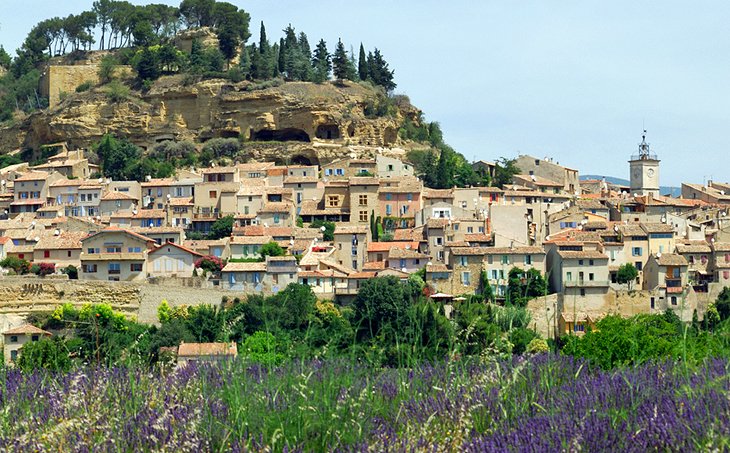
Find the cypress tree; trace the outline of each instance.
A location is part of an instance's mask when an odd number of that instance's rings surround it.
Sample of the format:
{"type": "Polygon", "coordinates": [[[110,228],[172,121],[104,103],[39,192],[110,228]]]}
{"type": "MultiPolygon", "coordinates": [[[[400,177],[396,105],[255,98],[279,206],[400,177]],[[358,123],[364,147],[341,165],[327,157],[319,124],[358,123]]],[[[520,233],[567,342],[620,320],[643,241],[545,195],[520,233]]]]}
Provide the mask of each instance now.
{"type": "Polygon", "coordinates": [[[286,73],[286,50],[284,38],[280,38],[279,45],[278,64],[278,68],[280,73],[286,73]]]}
{"type": "Polygon", "coordinates": [[[247,79],[251,78],[251,67],[252,63],[248,48],[245,46],[243,46],[240,57],[239,62],[239,66],[245,78],[247,79]]]}
{"type": "Polygon", "coordinates": [[[361,42],[359,50],[358,70],[359,78],[364,81],[368,79],[368,72],[367,59],[364,48],[361,42]]]}

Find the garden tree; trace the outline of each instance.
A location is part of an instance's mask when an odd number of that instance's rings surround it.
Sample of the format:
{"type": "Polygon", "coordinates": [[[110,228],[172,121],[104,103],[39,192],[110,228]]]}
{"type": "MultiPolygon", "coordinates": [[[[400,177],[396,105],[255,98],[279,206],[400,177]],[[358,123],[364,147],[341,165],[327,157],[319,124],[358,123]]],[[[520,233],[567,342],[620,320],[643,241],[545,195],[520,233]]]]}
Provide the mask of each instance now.
{"type": "Polygon", "coordinates": [[[493,184],[502,189],[504,185],[512,183],[513,176],[519,174],[520,172],[519,168],[515,164],[515,160],[502,157],[503,158],[498,159],[495,165],[494,178],[493,184]]]}
{"type": "Polygon", "coordinates": [[[274,68],[276,60],[270,44],[267,38],[265,27],[262,20],[260,27],[259,45],[258,47],[259,57],[255,69],[254,78],[259,79],[267,79],[272,77],[278,68],[274,68]]]}
{"type": "Polygon", "coordinates": [[[535,331],[524,327],[520,327],[509,330],[509,341],[513,346],[512,353],[516,355],[520,355],[526,352],[529,344],[538,336],[535,331]]]}
{"type": "Polygon", "coordinates": [[[23,345],[20,355],[15,363],[18,368],[25,372],[31,372],[38,369],[44,369],[61,372],[67,372],[71,369],[72,363],[69,351],[63,339],[59,336],[55,336],[50,338],[44,338],[38,341],[27,343],[23,345]]]}
{"type": "Polygon", "coordinates": [[[724,287],[718,296],[714,304],[719,316],[720,320],[724,321],[730,318],[730,287],[724,287]]]}
{"type": "Polygon", "coordinates": [[[230,61],[236,54],[239,43],[238,37],[233,29],[228,27],[224,27],[218,30],[219,48],[227,62],[227,67],[230,67],[230,61]]]}
{"type": "Polygon", "coordinates": [[[18,275],[26,274],[30,272],[31,264],[26,260],[22,259],[12,256],[8,256],[0,262],[0,267],[6,269],[10,269],[18,275]]]}
{"type": "Polygon", "coordinates": [[[631,263],[625,263],[619,267],[616,276],[617,282],[620,284],[628,284],[628,289],[631,290],[632,284],[638,276],[638,271],[635,266],[631,263]]]}
{"type": "Polygon", "coordinates": [[[547,281],[542,275],[539,270],[532,268],[526,271],[514,266],[508,273],[508,284],[507,303],[519,307],[525,307],[528,301],[534,298],[547,295],[547,281]]]}
{"type": "Polygon", "coordinates": [[[222,337],[225,317],[215,306],[205,305],[201,305],[188,307],[187,316],[185,319],[185,324],[188,330],[196,342],[207,342],[226,341],[227,339],[222,337]]]}
{"type": "Polygon", "coordinates": [[[355,321],[358,337],[362,342],[379,336],[382,330],[387,328],[397,332],[406,318],[406,313],[409,303],[409,299],[405,292],[405,288],[396,277],[390,276],[386,277],[377,277],[363,282],[353,303],[355,314],[355,321]]]}
{"type": "Polygon", "coordinates": [[[370,226],[371,240],[374,242],[378,242],[378,230],[376,222],[375,213],[374,209],[371,211],[370,220],[370,226]]]}
{"type": "Polygon", "coordinates": [[[207,255],[196,260],[194,264],[195,268],[203,269],[205,271],[215,274],[219,273],[223,268],[225,264],[219,257],[207,255]]]}
{"type": "Polygon", "coordinates": [[[179,7],[179,12],[181,16],[185,21],[189,27],[203,27],[213,25],[213,12],[215,4],[215,0],[182,0],[179,7]]]}
{"type": "Polygon", "coordinates": [[[195,342],[196,340],[193,335],[188,329],[185,318],[172,318],[162,323],[159,328],[154,326],[150,329],[149,360],[150,363],[156,363],[159,358],[159,351],[161,347],[175,347],[184,342],[195,342]]]}
{"type": "Polygon", "coordinates": [[[494,301],[494,295],[493,290],[490,284],[488,276],[486,270],[481,270],[479,278],[479,293],[483,298],[484,302],[490,303],[494,301]]]}
{"type": "Polygon", "coordinates": [[[214,240],[230,237],[232,233],[234,221],[233,215],[228,215],[216,220],[211,227],[210,232],[208,235],[208,238],[214,240]]]}
{"type": "Polygon", "coordinates": [[[72,265],[65,266],[67,267],[61,269],[61,272],[66,275],[67,275],[69,280],[77,280],[78,278],[78,269],[76,266],[72,265]]]}
{"type": "Polygon", "coordinates": [[[368,79],[368,66],[367,57],[362,43],[360,43],[359,51],[358,66],[358,73],[360,80],[364,81],[368,79]]]}
{"type": "Polygon", "coordinates": [[[418,176],[423,180],[425,187],[434,188],[437,186],[436,177],[436,168],[438,163],[438,159],[435,153],[429,149],[417,149],[408,152],[407,157],[408,161],[412,163],[417,176],[418,176]]]}
{"type": "Polygon", "coordinates": [[[344,79],[355,80],[356,70],[345,49],[344,45],[340,39],[337,44],[333,56],[332,61],[334,77],[341,80],[344,79]]]}
{"type": "Polygon", "coordinates": [[[317,299],[310,286],[296,283],[290,283],[287,287],[280,291],[269,299],[268,303],[277,308],[278,314],[279,324],[283,329],[304,331],[307,327],[317,299]]]}
{"type": "Polygon", "coordinates": [[[321,230],[324,226],[323,237],[324,241],[334,241],[334,232],[336,226],[334,222],[325,221],[320,219],[318,219],[310,224],[310,228],[316,228],[321,230]]]}
{"type": "Polygon", "coordinates": [[[276,257],[286,255],[284,250],[276,241],[272,241],[262,245],[259,251],[262,258],[267,256],[271,256],[276,257]]]}
{"type": "Polygon", "coordinates": [[[177,7],[161,4],[148,4],[143,7],[146,13],[146,16],[149,23],[155,36],[159,38],[165,38],[173,36],[176,34],[179,28],[179,11],[177,7]]]}
{"type": "Polygon", "coordinates": [[[134,39],[134,45],[138,47],[147,47],[157,44],[158,38],[155,33],[149,18],[150,11],[143,7],[134,9],[131,19],[131,33],[134,39]]]}

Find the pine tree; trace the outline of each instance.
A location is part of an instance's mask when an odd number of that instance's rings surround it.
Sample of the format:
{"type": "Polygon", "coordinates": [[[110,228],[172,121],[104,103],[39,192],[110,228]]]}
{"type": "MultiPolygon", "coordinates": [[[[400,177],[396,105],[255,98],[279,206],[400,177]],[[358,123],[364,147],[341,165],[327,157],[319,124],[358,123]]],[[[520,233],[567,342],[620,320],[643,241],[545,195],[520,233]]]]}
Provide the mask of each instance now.
{"type": "Polygon", "coordinates": [[[452,151],[447,147],[442,147],[436,170],[436,188],[441,189],[447,189],[452,187],[453,177],[454,171],[452,161],[452,151]]]}
{"type": "Polygon", "coordinates": [[[314,69],[313,80],[318,83],[321,83],[328,80],[331,69],[331,57],[328,51],[325,40],[321,39],[315,49],[312,61],[312,65],[314,69]]]}
{"type": "Polygon", "coordinates": [[[335,78],[340,79],[346,79],[353,80],[356,71],[340,38],[336,47],[332,61],[333,65],[333,70],[335,78]]]}
{"type": "Polygon", "coordinates": [[[364,48],[362,42],[360,45],[359,52],[358,69],[358,73],[360,80],[364,81],[368,79],[368,72],[367,59],[364,48]]]}
{"type": "Polygon", "coordinates": [[[368,66],[370,79],[377,85],[382,86],[387,91],[392,91],[397,86],[394,82],[394,71],[390,70],[387,63],[379,50],[375,48],[372,54],[372,58],[368,58],[369,62],[368,66]]]}
{"type": "MultiPolygon", "coordinates": [[[[274,71],[273,66],[271,46],[267,38],[264,24],[262,20],[260,30],[259,48],[260,60],[257,65],[256,69],[253,73],[255,78],[260,79],[268,79],[272,77],[274,71]]],[[[253,62],[253,55],[252,60],[253,62]]]]}

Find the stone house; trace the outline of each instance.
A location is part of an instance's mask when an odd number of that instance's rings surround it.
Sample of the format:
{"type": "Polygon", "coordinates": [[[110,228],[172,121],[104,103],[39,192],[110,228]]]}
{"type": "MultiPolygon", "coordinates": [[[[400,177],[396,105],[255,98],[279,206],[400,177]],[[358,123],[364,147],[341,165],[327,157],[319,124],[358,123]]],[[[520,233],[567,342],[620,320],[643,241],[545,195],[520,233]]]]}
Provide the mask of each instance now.
{"type": "Polygon", "coordinates": [[[349,180],[349,195],[350,223],[353,224],[369,226],[370,218],[377,215],[377,207],[379,182],[377,178],[367,177],[351,177],[349,180]]]}
{"type": "Polygon", "coordinates": [[[295,283],[299,280],[297,275],[298,271],[297,261],[294,256],[280,256],[276,257],[272,256],[266,256],[266,267],[267,277],[271,279],[272,291],[275,293],[284,288],[291,283],[295,283]]]}
{"type": "Polygon", "coordinates": [[[221,286],[231,290],[242,291],[248,293],[261,293],[265,290],[270,291],[271,283],[267,277],[266,270],[266,262],[228,262],[222,270],[221,286]]]}
{"type": "Polygon", "coordinates": [[[708,270],[714,275],[715,281],[723,287],[730,286],[730,242],[712,242],[712,247],[713,255],[711,265],[708,270]]]}
{"type": "Polygon", "coordinates": [[[265,203],[259,211],[257,216],[258,220],[257,223],[265,226],[286,227],[295,227],[295,214],[294,205],[290,202],[284,201],[286,202],[271,202],[265,203]]]}
{"type": "Polygon", "coordinates": [[[378,170],[376,161],[371,159],[342,158],[333,161],[327,164],[322,166],[322,178],[333,179],[345,179],[356,176],[376,176],[378,170]]]}
{"type": "Polygon", "coordinates": [[[226,260],[231,256],[230,242],[231,238],[221,238],[223,239],[211,240],[185,240],[183,243],[184,246],[206,256],[214,256],[226,260]]]}
{"type": "Polygon", "coordinates": [[[546,253],[542,247],[528,246],[516,247],[486,247],[481,249],[484,251],[484,258],[483,269],[486,273],[495,295],[500,296],[504,296],[507,292],[507,283],[509,271],[515,267],[526,271],[530,269],[536,269],[544,276],[546,268],[546,253]]]}
{"type": "Polygon", "coordinates": [[[263,245],[273,241],[273,237],[268,235],[262,235],[258,236],[234,236],[230,238],[230,257],[234,259],[256,259],[261,258],[260,250],[263,245]]]}
{"type": "Polygon", "coordinates": [[[5,365],[10,365],[17,360],[24,345],[30,342],[35,342],[44,338],[48,338],[52,336],[50,332],[40,329],[30,324],[25,325],[7,330],[3,332],[4,342],[4,351],[5,365]]]}
{"type": "Polygon", "coordinates": [[[488,248],[466,247],[453,247],[450,252],[450,266],[452,270],[451,289],[447,292],[453,294],[475,294],[479,289],[479,277],[484,267],[485,257],[488,252],[488,248]]]}
{"type": "Polygon", "coordinates": [[[131,227],[129,230],[154,240],[157,245],[168,243],[182,244],[185,238],[185,233],[183,229],[179,227],[165,226],[158,227],[131,227]]]}
{"type": "Polygon", "coordinates": [[[520,169],[523,174],[532,175],[562,184],[563,191],[572,194],[581,194],[579,174],[578,170],[562,166],[552,161],[552,159],[541,159],[526,155],[520,155],[515,160],[516,167],[520,169]]]}
{"type": "Polygon", "coordinates": [[[39,208],[47,204],[50,192],[50,186],[59,180],[66,178],[58,172],[31,171],[16,178],[14,184],[14,201],[10,203],[10,213],[34,212],[39,208]]]}
{"type": "Polygon", "coordinates": [[[705,241],[687,241],[685,242],[676,244],[676,248],[675,253],[684,257],[688,264],[688,280],[697,292],[707,292],[707,285],[714,281],[713,274],[710,269],[713,264],[713,252],[709,244],[705,241]]]}
{"type": "Polygon", "coordinates": [[[452,291],[452,284],[451,280],[452,276],[452,270],[448,268],[445,264],[428,262],[426,263],[425,282],[428,284],[437,292],[448,293],[452,291]]]}
{"type": "Polygon", "coordinates": [[[638,280],[637,282],[639,286],[643,286],[643,270],[647,262],[649,255],[649,244],[648,235],[644,229],[638,224],[626,224],[618,225],[619,236],[624,245],[624,250],[625,262],[632,263],[639,272],[638,280]]]}
{"type": "Polygon", "coordinates": [[[353,226],[337,225],[334,232],[334,245],[335,250],[333,258],[340,264],[349,266],[355,270],[361,269],[362,265],[365,261],[369,240],[370,232],[368,226],[353,226]]]}
{"type": "Polygon", "coordinates": [[[297,208],[299,210],[305,200],[319,200],[324,192],[323,186],[320,182],[315,174],[311,174],[308,176],[285,176],[283,183],[283,188],[291,191],[292,200],[297,208]]]}
{"type": "Polygon", "coordinates": [[[86,232],[57,231],[59,234],[51,236],[45,235],[35,244],[32,261],[38,263],[42,262],[49,263],[53,263],[57,269],[66,267],[72,265],[78,268],[81,266],[80,257],[82,246],[82,239],[88,236],[86,232]]]}
{"type": "Polygon", "coordinates": [[[644,289],[653,292],[658,292],[660,299],[664,299],[670,308],[678,308],[681,299],[688,282],[688,262],[682,255],[671,253],[659,253],[649,257],[645,270],[644,289]]]}
{"type": "Polygon", "coordinates": [[[395,249],[418,250],[419,243],[414,241],[402,241],[398,242],[395,241],[391,242],[370,242],[367,246],[367,262],[385,262],[385,268],[391,267],[391,263],[389,263],[389,258],[391,250],[395,249]]]}
{"type": "Polygon", "coordinates": [[[121,211],[132,211],[136,206],[138,202],[138,199],[128,193],[116,191],[107,191],[101,196],[98,207],[98,215],[105,216],[110,216],[116,212],[121,211]]]}
{"type": "Polygon", "coordinates": [[[195,269],[195,261],[203,256],[203,255],[177,243],[169,242],[159,246],[148,252],[147,263],[148,276],[155,277],[191,277],[195,269]]]}
{"type": "Polygon", "coordinates": [[[376,171],[375,175],[380,178],[395,178],[410,177],[414,176],[414,169],[411,164],[392,157],[385,156],[381,154],[376,154],[376,171]]]}
{"type": "Polygon", "coordinates": [[[411,226],[415,226],[415,214],[422,209],[421,204],[421,195],[423,188],[422,182],[416,178],[401,178],[399,179],[388,179],[380,181],[380,186],[378,190],[378,204],[379,212],[376,214],[383,218],[387,217],[396,219],[396,224],[392,226],[395,228],[405,228],[411,226]]]}
{"type": "Polygon", "coordinates": [[[146,276],[148,251],[155,247],[155,241],[151,239],[128,230],[115,228],[107,228],[82,239],[82,251],[80,255],[81,271],[78,278],[88,280],[135,281],[144,280],[146,276]]]}
{"type": "Polygon", "coordinates": [[[593,249],[584,249],[581,243],[569,245],[551,245],[547,254],[547,271],[551,290],[571,297],[602,296],[608,292],[610,280],[608,262],[608,257],[603,252],[593,249]]]}

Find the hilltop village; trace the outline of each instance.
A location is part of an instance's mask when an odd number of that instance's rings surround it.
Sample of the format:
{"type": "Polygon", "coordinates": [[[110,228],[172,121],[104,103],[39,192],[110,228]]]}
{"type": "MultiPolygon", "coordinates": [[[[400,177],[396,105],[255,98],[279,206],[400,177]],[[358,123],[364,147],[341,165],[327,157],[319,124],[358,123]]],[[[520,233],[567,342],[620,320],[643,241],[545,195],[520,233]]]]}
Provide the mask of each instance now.
{"type": "MultiPolygon", "coordinates": [[[[80,149],[70,149],[63,143],[50,145],[56,153],[41,165],[16,164],[1,169],[0,219],[0,257],[6,265],[0,284],[33,268],[26,281],[54,278],[77,278],[81,281],[130,282],[153,285],[176,280],[178,285],[212,288],[238,294],[274,294],[292,282],[309,285],[317,297],[347,304],[355,296],[362,282],[377,276],[393,276],[406,281],[412,273],[422,272],[430,297],[446,305],[472,294],[485,294],[498,303],[505,303],[509,278],[531,279],[535,272],[510,273],[513,269],[538,271],[548,282],[547,292],[527,303],[537,330],[549,338],[571,332],[580,333],[610,312],[626,316],[674,310],[685,321],[701,315],[724,286],[730,285],[730,185],[709,181],[706,185],[683,184],[680,199],[659,195],[659,160],[644,139],[629,163],[630,187],[612,185],[603,180],[580,180],[579,171],[546,159],[521,154],[514,162],[519,171],[505,187],[426,188],[410,162],[379,154],[371,158],[345,157],[320,165],[285,165],[261,162],[214,166],[196,171],[178,170],[174,177],[125,182],[88,176],[99,172],[80,149]]],[[[472,164],[477,171],[490,174],[496,165],[481,160],[472,164]]]]}

